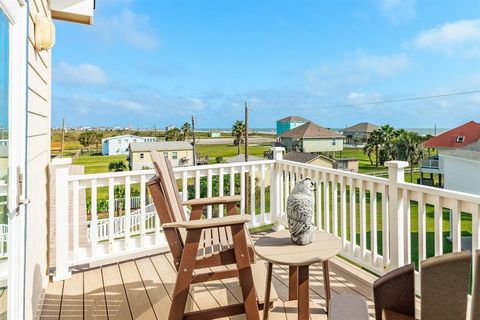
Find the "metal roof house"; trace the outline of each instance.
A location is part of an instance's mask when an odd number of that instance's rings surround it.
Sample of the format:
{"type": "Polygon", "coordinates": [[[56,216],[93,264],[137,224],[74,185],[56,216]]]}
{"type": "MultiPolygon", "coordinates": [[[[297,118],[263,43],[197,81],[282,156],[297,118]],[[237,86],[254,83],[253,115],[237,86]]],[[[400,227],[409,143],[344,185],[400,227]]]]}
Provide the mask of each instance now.
{"type": "Polygon", "coordinates": [[[293,129],[310,121],[306,119],[298,116],[289,116],[287,117],[286,117],[276,121],[276,132],[277,136],[279,136],[285,132],[293,129]]]}
{"type": "Polygon", "coordinates": [[[343,150],[343,140],[344,136],[336,132],[318,125],[312,122],[306,122],[306,123],[291,130],[285,132],[279,136],[279,142],[285,147],[287,151],[314,152],[331,152],[343,150]]]}
{"type": "Polygon", "coordinates": [[[380,127],[376,125],[371,123],[366,122],[362,122],[355,125],[346,128],[341,131],[341,132],[345,137],[345,143],[350,144],[354,144],[354,140],[355,136],[360,138],[360,142],[364,143],[367,141],[369,134],[370,134],[375,130],[379,128],[380,127]]]}

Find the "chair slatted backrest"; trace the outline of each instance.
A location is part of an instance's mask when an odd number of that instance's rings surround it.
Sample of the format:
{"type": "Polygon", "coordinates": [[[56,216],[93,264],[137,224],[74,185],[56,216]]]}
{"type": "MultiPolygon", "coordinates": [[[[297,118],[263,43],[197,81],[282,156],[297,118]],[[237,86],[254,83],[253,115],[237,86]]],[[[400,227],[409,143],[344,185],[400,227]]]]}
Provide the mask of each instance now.
{"type": "Polygon", "coordinates": [[[452,253],[430,258],[421,262],[421,319],[466,319],[468,299],[468,293],[470,281],[471,253],[467,251],[452,253]]]}
{"type": "Polygon", "coordinates": [[[471,312],[472,316],[471,319],[476,320],[480,320],[480,250],[476,250],[473,254],[473,258],[475,262],[475,268],[473,276],[473,280],[472,297],[471,301],[472,305],[471,312]]]}
{"type": "MultiPolygon", "coordinates": [[[[181,205],[180,196],[176,187],[176,182],[172,166],[168,161],[159,155],[156,151],[151,151],[151,158],[157,175],[149,181],[148,186],[151,193],[156,210],[161,224],[173,222],[181,222],[186,220],[182,204],[181,205]]],[[[183,228],[174,230],[170,229],[164,231],[175,262],[175,266],[178,267],[183,251],[184,243],[186,236],[186,232],[183,228]]]]}

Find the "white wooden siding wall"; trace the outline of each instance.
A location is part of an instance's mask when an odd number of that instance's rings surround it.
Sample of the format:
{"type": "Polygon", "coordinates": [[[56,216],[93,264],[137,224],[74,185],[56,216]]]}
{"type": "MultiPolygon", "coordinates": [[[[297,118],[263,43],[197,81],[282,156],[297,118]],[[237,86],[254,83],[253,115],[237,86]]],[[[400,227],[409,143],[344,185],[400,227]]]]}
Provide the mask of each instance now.
{"type": "MultiPolygon", "coordinates": [[[[51,58],[49,50],[38,53],[34,49],[34,28],[33,19],[36,14],[50,16],[47,0],[30,0],[28,47],[28,130],[27,170],[28,170],[27,182],[28,196],[31,201],[28,207],[28,218],[26,234],[28,243],[35,243],[35,246],[27,246],[26,283],[26,290],[25,295],[30,303],[35,307],[40,297],[42,289],[46,287],[48,281],[46,277],[47,261],[46,256],[47,246],[47,168],[50,160],[51,96],[51,58]]],[[[25,316],[26,320],[32,318],[32,308],[27,307],[25,316]]]]}

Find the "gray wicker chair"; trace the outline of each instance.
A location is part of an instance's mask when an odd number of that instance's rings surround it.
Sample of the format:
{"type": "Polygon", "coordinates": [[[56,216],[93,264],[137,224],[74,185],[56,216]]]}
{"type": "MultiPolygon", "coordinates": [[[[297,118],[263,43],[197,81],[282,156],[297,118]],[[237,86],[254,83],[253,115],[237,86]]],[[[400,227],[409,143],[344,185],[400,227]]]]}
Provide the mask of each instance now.
{"type": "Polygon", "coordinates": [[[473,277],[472,300],[471,299],[472,309],[471,307],[472,320],[480,320],[480,250],[478,250],[473,254],[473,258],[475,262],[475,268],[473,277]]]}
{"type": "MultiPolygon", "coordinates": [[[[421,320],[440,320],[465,319],[467,311],[468,292],[470,280],[471,254],[468,251],[464,252],[452,253],[430,258],[421,262],[421,320]]],[[[373,286],[375,304],[376,320],[404,320],[415,319],[415,299],[414,278],[415,274],[414,265],[410,264],[388,273],[376,281],[373,286]]],[[[480,319],[478,307],[479,289],[477,285],[473,299],[472,314],[477,314],[477,318],[473,317],[472,319],[480,319]]],[[[478,270],[475,276],[478,283],[478,270]]],[[[476,256],[477,262],[479,253],[477,252],[476,256]]]]}

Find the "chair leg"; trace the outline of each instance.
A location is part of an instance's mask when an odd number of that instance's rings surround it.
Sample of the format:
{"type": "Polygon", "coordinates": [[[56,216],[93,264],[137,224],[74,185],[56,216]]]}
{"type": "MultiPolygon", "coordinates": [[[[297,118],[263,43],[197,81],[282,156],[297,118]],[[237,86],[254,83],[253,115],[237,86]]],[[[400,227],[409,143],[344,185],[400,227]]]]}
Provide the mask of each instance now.
{"type": "Polygon", "coordinates": [[[245,230],[243,225],[235,225],[231,226],[233,237],[234,250],[237,268],[239,272],[239,280],[242,292],[246,317],[249,320],[259,320],[259,311],[257,302],[250,261],[246,239],[245,230]]]}
{"type": "Polygon", "coordinates": [[[264,304],[263,316],[263,320],[267,320],[269,316],[270,303],[271,283],[273,264],[269,261],[267,268],[266,285],[265,289],[264,304]]]}
{"type": "Polygon", "coordinates": [[[196,229],[194,230],[188,231],[186,239],[185,245],[177,275],[169,316],[169,320],[182,320],[184,316],[186,303],[193,277],[193,272],[195,265],[195,261],[200,239],[202,233],[202,229],[196,229]]]}

